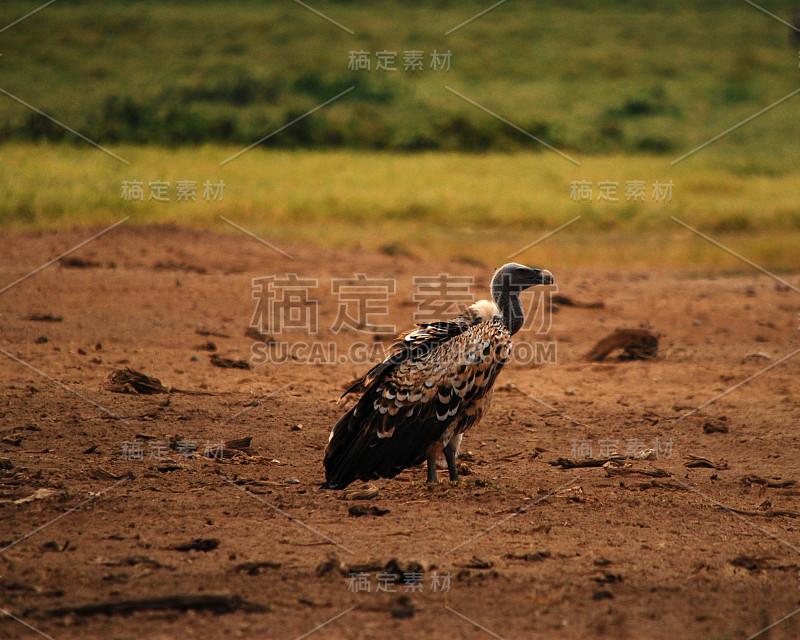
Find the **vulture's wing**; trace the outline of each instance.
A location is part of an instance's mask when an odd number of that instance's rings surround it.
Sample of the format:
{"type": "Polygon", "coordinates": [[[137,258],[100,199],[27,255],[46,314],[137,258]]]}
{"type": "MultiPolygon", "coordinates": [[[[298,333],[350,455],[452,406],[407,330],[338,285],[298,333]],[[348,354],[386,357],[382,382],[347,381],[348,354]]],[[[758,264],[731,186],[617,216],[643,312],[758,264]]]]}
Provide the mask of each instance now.
{"type": "Polygon", "coordinates": [[[325,452],[326,486],[340,488],[355,480],[394,476],[405,468],[422,462],[429,446],[441,438],[447,429],[455,428],[459,413],[466,404],[478,401],[490,388],[508,356],[511,338],[499,318],[483,321],[465,314],[454,321],[426,325],[405,335],[395,346],[392,354],[348,390],[364,390],[362,397],[335,425],[325,452]]]}
{"type": "Polygon", "coordinates": [[[391,346],[387,358],[375,366],[363,376],[355,381],[345,390],[340,399],[351,393],[365,391],[376,380],[397,366],[408,360],[419,359],[428,352],[452,338],[461,334],[482,321],[481,317],[469,310],[447,321],[417,324],[417,329],[402,333],[391,346]]]}

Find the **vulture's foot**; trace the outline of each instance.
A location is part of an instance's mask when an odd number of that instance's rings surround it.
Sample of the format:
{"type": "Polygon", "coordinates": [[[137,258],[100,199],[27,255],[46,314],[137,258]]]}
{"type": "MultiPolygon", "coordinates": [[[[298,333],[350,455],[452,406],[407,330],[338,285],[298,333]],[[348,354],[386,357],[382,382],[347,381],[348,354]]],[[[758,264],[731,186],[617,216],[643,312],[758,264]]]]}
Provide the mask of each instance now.
{"type": "Polygon", "coordinates": [[[436,465],[436,455],[430,455],[429,453],[427,460],[427,484],[438,484],[438,479],[436,465]]]}
{"type": "Polygon", "coordinates": [[[456,465],[456,451],[452,444],[452,439],[444,448],[444,455],[446,460],[449,473],[449,478],[451,482],[456,483],[460,482],[460,480],[456,465]]]}

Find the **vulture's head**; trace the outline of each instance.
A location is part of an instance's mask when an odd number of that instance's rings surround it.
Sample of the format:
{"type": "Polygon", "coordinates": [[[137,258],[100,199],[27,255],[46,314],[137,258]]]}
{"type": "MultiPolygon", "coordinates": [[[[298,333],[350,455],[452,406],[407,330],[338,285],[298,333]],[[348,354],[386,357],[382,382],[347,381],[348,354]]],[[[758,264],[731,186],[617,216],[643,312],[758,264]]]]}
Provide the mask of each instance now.
{"type": "Polygon", "coordinates": [[[554,279],[550,271],[532,268],[516,263],[509,263],[497,270],[493,277],[491,284],[491,290],[492,298],[499,307],[505,323],[511,334],[517,333],[524,323],[524,317],[519,295],[527,288],[538,285],[550,285],[554,283],[554,279]]]}
{"type": "Polygon", "coordinates": [[[492,295],[496,302],[498,301],[498,296],[506,291],[518,294],[529,287],[537,285],[548,285],[553,284],[554,280],[552,275],[549,271],[540,269],[532,268],[516,263],[509,263],[497,270],[493,277],[491,285],[492,295]]]}

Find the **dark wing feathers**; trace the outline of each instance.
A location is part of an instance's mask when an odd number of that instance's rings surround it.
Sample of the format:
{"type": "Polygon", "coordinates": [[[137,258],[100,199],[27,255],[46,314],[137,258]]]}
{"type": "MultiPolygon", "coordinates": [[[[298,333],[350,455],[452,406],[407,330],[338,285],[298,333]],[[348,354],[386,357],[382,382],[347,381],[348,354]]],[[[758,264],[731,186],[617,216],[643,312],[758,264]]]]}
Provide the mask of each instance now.
{"type": "Polygon", "coordinates": [[[510,350],[510,336],[498,318],[484,323],[474,318],[460,316],[458,322],[432,323],[409,333],[396,343],[390,356],[353,385],[346,393],[357,390],[364,392],[361,398],[335,425],[325,454],[326,486],[337,488],[345,486],[354,480],[393,477],[406,468],[423,462],[428,447],[445,436],[465,430],[480,418],[489,391],[510,350]]]}
{"type": "Polygon", "coordinates": [[[416,324],[418,328],[401,334],[391,346],[389,356],[383,361],[375,366],[363,376],[352,383],[341,396],[342,398],[351,393],[365,391],[373,381],[393,367],[407,360],[417,358],[450,339],[462,333],[471,327],[479,323],[479,317],[468,311],[448,321],[416,324]]]}

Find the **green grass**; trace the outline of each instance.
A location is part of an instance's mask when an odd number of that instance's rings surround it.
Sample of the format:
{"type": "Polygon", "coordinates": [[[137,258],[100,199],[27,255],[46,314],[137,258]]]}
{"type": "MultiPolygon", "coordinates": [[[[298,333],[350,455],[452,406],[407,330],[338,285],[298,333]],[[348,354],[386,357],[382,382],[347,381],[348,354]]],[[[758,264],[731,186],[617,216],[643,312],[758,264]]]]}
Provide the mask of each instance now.
{"type": "Polygon", "coordinates": [[[800,182],[800,168],[745,179],[736,171],[716,168],[710,152],[702,168],[681,164],[671,167],[664,159],[647,156],[592,156],[576,167],[553,154],[487,154],[429,153],[411,154],[340,151],[309,152],[255,149],[220,168],[220,163],[239,148],[213,146],[176,150],[117,145],[113,150],[131,163],[129,167],[88,146],[6,144],[0,169],[0,227],[18,229],[103,225],[130,215],[133,224],[178,224],[236,232],[219,219],[222,215],[275,242],[362,248],[427,257],[444,257],[494,264],[577,215],[582,219],[520,256],[519,260],[564,265],[695,267],[714,270],[749,269],[730,255],[679,226],[670,217],[675,216],[770,269],[795,270],[800,249],[800,213],[795,188],[800,182]],[[571,181],[584,179],[594,184],[594,201],[578,203],[570,199],[571,181]],[[144,181],[145,201],[131,202],[122,200],[122,181],[144,181]],[[647,186],[645,202],[625,202],[624,182],[641,179],[647,186]],[[170,203],[148,200],[148,181],[169,180],[170,203]],[[177,180],[194,180],[198,182],[197,202],[176,201],[177,180]],[[619,202],[597,202],[597,184],[602,181],[619,182],[619,202]],[[653,202],[651,192],[654,181],[674,182],[672,202],[653,202]],[[225,181],[223,201],[207,201],[202,198],[203,183],[225,181]]]}
{"type": "MultiPolygon", "coordinates": [[[[171,145],[210,142],[247,145],[354,84],[352,93],[267,141],[268,146],[419,150],[543,149],[525,137],[444,89],[447,84],[556,146],[575,153],[650,153],[676,157],[784,96],[798,86],[797,48],[789,45],[787,28],[743,2],[667,0],[648,7],[636,2],[508,2],[448,36],[443,33],[486,7],[483,1],[404,2],[381,0],[368,4],[321,0],[313,6],[355,31],[354,37],[293,2],[139,2],[89,0],[82,2],[58,2],[0,34],[0,86],[99,142],[171,145]],[[403,50],[452,51],[452,70],[409,72],[348,71],[349,51],[403,50]]],[[[782,105],[719,142],[737,159],[722,159],[761,171],[796,164],[800,153],[795,102],[782,105]]],[[[74,137],[5,96],[0,96],[0,140],[70,140],[74,137]]],[[[0,23],[6,24],[39,6],[33,1],[9,0],[0,5],[0,23]]],[[[774,0],[764,6],[786,19],[789,11],[774,0]]]]}

